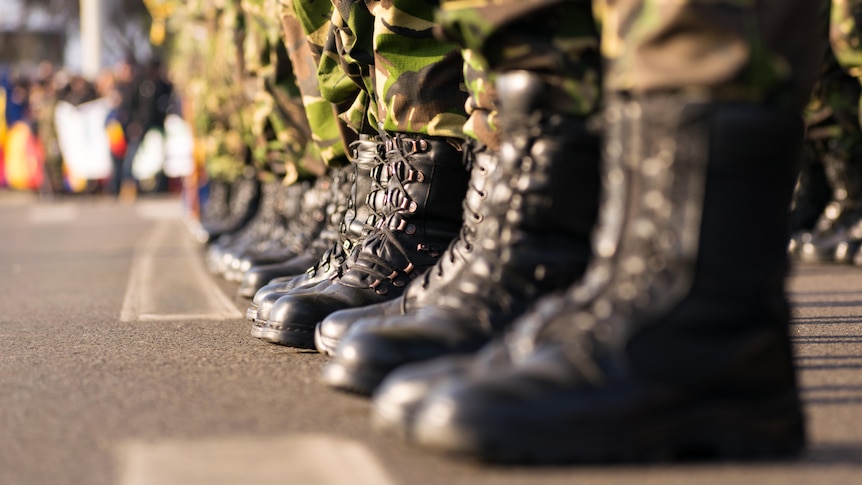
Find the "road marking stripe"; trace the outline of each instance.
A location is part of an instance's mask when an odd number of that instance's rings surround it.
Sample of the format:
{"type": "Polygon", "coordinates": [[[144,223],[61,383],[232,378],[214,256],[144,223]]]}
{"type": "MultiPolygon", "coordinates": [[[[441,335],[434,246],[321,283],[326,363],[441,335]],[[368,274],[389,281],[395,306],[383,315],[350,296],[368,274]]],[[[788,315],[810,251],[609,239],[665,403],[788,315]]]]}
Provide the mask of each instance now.
{"type": "Polygon", "coordinates": [[[165,219],[158,221],[148,237],[136,248],[120,316],[121,322],[142,321],[189,320],[211,319],[215,320],[240,319],[244,316],[215,283],[204,267],[198,252],[199,248],[192,240],[179,219],[165,219]],[[180,300],[182,308],[168,307],[168,303],[175,303],[180,300]]]}
{"type": "Polygon", "coordinates": [[[167,219],[173,219],[182,217],[183,209],[181,201],[177,199],[171,198],[170,199],[140,200],[135,203],[135,211],[138,216],[144,219],[154,220],[167,219]]]}
{"type": "Polygon", "coordinates": [[[393,482],[377,458],[362,443],[344,438],[320,434],[301,434],[292,436],[255,438],[247,437],[190,441],[174,440],[155,442],[127,442],[120,446],[120,485],[224,485],[242,483],[261,485],[296,483],[326,485],[392,485],[393,482]]]}
{"type": "Polygon", "coordinates": [[[44,224],[67,223],[76,221],[79,216],[79,209],[75,206],[66,204],[64,205],[41,205],[30,208],[28,216],[29,222],[33,224],[44,224]]]}

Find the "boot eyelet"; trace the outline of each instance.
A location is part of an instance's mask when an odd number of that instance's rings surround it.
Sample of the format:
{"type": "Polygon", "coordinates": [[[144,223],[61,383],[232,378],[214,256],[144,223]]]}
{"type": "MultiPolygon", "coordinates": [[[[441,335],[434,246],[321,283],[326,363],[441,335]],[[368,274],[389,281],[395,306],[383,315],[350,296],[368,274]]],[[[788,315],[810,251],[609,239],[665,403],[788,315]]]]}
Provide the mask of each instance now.
{"type": "Polygon", "coordinates": [[[412,224],[408,224],[405,229],[404,232],[409,235],[414,235],[416,232],[416,226],[412,224]]]}

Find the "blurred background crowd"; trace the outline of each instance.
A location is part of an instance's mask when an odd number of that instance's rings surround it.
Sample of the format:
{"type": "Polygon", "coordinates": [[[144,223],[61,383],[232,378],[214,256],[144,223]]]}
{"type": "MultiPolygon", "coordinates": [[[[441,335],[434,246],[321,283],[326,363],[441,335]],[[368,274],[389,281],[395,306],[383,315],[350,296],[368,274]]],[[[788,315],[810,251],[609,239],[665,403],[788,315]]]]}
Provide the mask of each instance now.
{"type": "MultiPolygon", "coordinates": [[[[44,197],[60,194],[107,194],[128,201],[143,193],[182,192],[195,216],[209,192],[227,193],[244,178],[279,179],[286,185],[313,178],[346,161],[344,135],[310,100],[302,98],[298,73],[304,66],[292,66],[285,31],[276,1],[226,0],[180,2],[175,0],[0,0],[0,114],[0,189],[35,191],[44,197]],[[86,66],[85,6],[98,11],[97,61],[86,66]]],[[[860,3],[835,0],[828,34],[834,44],[823,62],[817,87],[806,111],[807,130],[806,157],[791,214],[791,254],[807,261],[862,259],[862,130],[859,122],[860,60],[858,43],[840,43],[835,39],[856,38],[854,16],[860,16],[860,3]]]]}
{"type": "Polygon", "coordinates": [[[181,186],[180,179],[192,171],[191,140],[171,84],[162,65],[163,48],[149,36],[152,18],[144,2],[138,0],[0,0],[0,114],[0,189],[35,191],[45,198],[60,194],[108,194],[129,200],[142,192],[179,191],[181,186]],[[166,132],[165,121],[179,128],[166,132]],[[182,168],[175,163],[179,155],[182,168]],[[181,143],[180,156],[175,147],[181,143]]]}
{"type": "Polygon", "coordinates": [[[104,193],[131,198],[138,192],[177,190],[177,181],[172,182],[162,166],[136,177],[133,168],[139,145],[145,134],[152,130],[164,135],[166,116],[179,113],[171,84],[167,79],[159,61],[155,58],[143,64],[130,59],[101,70],[96,79],[90,80],[61,68],[48,61],[41,61],[32,73],[22,72],[9,67],[0,68],[1,103],[5,105],[5,117],[0,125],[0,144],[3,148],[0,160],[0,183],[12,189],[37,191],[45,196],[62,193],[104,193]],[[88,122],[95,123],[96,132],[81,130],[88,122]]]}

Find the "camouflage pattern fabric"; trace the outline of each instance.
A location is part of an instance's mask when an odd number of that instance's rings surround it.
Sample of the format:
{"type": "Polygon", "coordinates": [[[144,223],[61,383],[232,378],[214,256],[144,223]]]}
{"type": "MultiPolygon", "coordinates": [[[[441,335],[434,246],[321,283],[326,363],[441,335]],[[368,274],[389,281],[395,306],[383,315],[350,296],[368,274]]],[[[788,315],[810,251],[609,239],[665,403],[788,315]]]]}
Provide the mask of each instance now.
{"type": "Polygon", "coordinates": [[[355,0],[332,0],[330,31],[325,42],[318,73],[320,79],[323,96],[339,107],[339,118],[357,134],[377,134],[377,126],[373,83],[372,79],[374,60],[372,38],[374,26],[373,18],[363,2],[355,0]]]}
{"type": "Polygon", "coordinates": [[[230,181],[235,179],[249,163],[256,165],[263,178],[284,177],[286,183],[323,173],[320,154],[311,142],[311,132],[294,76],[292,66],[283,42],[281,25],[277,13],[277,0],[194,0],[187,2],[175,2],[166,26],[169,33],[169,70],[182,94],[187,118],[192,124],[198,145],[197,158],[204,161],[209,176],[230,181]]]}
{"type": "Polygon", "coordinates": [[[862,39],[860,39],[862,24],[862,0],[832,0],[829,37],[832,51],[839,65],[857,79],[862,77],[862,39]]]}
{"type": "Polygon", "coordinates": [[[818,159],[830,152],[834,156],[846,157],[862,148],[862,132],[859,119],[859,106],[862,89],[858,77],[862,64],[855,64],[854,60],[862,54],[859,44],[854,19],[846,16],[852,13],[848,6],[853,3],[862,3],[849,0],[832,0],[831,15],[824,14],[822,20],[824,37],[828,33],[831,49],[827,49],[811,99],[804,111],[808,128],[806,135],[810,149],[818,159]]]}
{"type": "MultiPolygon", "coordinates": [[[[862,0],[832,0],[829,21],[829,43],[831,48],[824,63],[824,67],[813,97],[807,111],[809,123],[809,138],[813,140],[833,139],[832,145],[845,156],[862,157],[862,123],[860,119],[862,100],[862,38],[862,0]],[[824,123],[825,119],[832,123],[824,123]]],[[[819,150],[829,149],[820,143],[819,150]]]]}
{"type": "Polygon", "coordinates": [[[858,157],[862,154],[862,132],[859,120],[859,102],[862,95],[862,86],[857,78],[853,77],[840,66],[833,51],[829,51],[819,78],[810,101],[804,111],[807,126],[806,135],[806,149],[817,159],[821,159],[825,156],[836,156],[841,158],[858,157]]]}
{"type": "MultiPolygon", "coordinates": [[[[205,109],[215,117],[216,129],[209,143],[217,147],[213,160],[208,159],[208,164],[242,166],[251,160],[249,151],[256,143],[252,128],[254,115],[253,90],[250,90],[247,80],[243,46],[245,29],[244,18],[237,0],[219,0],[216,8],[215,29],[209,51],[206,56],[207,60],[212,65],[213,76],[209,81],[210,90],[206,99],[205,109]]],[[[203,7],[205,12],[210,9],[203,7]]]]}
{"type": "Polygon", "coordinates": [[[495,103],[496,92],[495,91],[493,74],[488,67],[486,61],[480,56],[468,49],[463,49],[462,54],[464,61],[464,76],[468,97],[465,107],[468,118],[463,128],[465,135],[494,151],[499,148],[500,142],[497,130],[497,115],[495,103]]]}
{"type": "Polygon", "coordinates": [[[453,43],[439,41],[434,35],[436,2],[409,0],[366,0],[367,8],[374,18],[373,43],[374,54],[373,91],[377,110],[376,117],[379,128],[388,131],[426,134],[433,136],[463,137],[463,125],[466,120],[465,105],[467,94],[463,85],[463,61],[460,48],[453,43]]]}
{"type": "Polygon", "coordinates": [[[816,38],[817,18],[823,3],[817,0],[785,0],[777,3],[760,0],[599,0],[603,11],[602,53],[609,60],[605,81],[608,90],[638,93],[673,90],[690,93],[693,98],[721,101],[768,102],[799,110],[807,102],[823,51],[821,47],[809,45],[810,39],[816,38]]]}
{"type": "Polygon", "coordinates": [[[443,0],[438,18],[440,25],[438,35],[456,42],[470,52],[469,66],[474,67],[484,64],[493,72],[524,69],[543,75],[547,85],[556,90],[560,111],[577,116],[585,116],[597,111],[601,97],[601,67],[599,51],[599,34],[590,1],[582,0],[443,0]]]}
{"type": "Polygon", "coordinates": [[[311,140],[311,129],[305,112],[301,95],[296,83],[291,62],[282,39],[282,25],[276,13],[278,9],[277,0],[241,0],[240,5],[243,15],[243,56],[246,96],[253,101],[252,105],[251,128],[254,141],[252,148],[252,159],[264,171],[273,171],[284,178],[285,184],[322,174],[324,170],[320,157],[311,140]]]}
{"type": "MultiPolygon", "coordinates": [[[[860,124],[860,100],[862,96],[862,88],[859,77],[862,72],[862,51],[859,44],[858,24],[854,15],[858,15],[862,2],[855,0],[834,0],[829,4],[824,5],[824,11],[821,21],[823,38],[828,37],[830,46],[823,60],[811,99],[804,111],[806,125],[805,152],[807,164],[802,170],[810,172],[819,170],[826,174],[826,179],[819,179],[803,173],[802,181],[811,185],[820,180],[824,183],[830,182],[834,187],[825,186],[839,197],[849,163],[862,159],[862,128],[860,124]]],[[[816,192],[816,188],[808,186],[800,188],[802,196],[816,192]]],[[[832,209],[822,215],[832,220],[840,214],[832,209]]]]}
{"type": "Polygon", "coordinates": [[[166,25],[169,33],[168,70],[184,100],[186,116],[192,125],[197,144],[196,157],[205,164],[205,171],[209,177],[227,181],[235,180],[245,169],[249,146],[252,142],[250,113],[246,108],[249,104],[240,75],[243,69],[240,47],[241,22],[237,2],[226,0],[192,0],[187,2],[178,2],[166,25]]]}
{"type": "MultiPolygon", "coordinates": [[[[322,95],[321,88],[323,84],[318,74],[318,70],[327,40],[331,35],[331,17],[333,8],[331,3],[322,1],[312,2],[307,1],[279,0],[278,12],[282,25],[283,42],[292,63],[293,70],[310,127],[315,150],[327,166],[340,166],[347,162],[346,148],[355,135],[347,129],[337,117],[338,113],[345,110],[334,104],[322,95]]],[[[346,78],[336,62],[326,67],[335,70],[326,78],[335,80],[336,90],[345,90],[344,99],[351,100],[359,93],[359,88],[346,78]]],[[[342,106],[350,106],[353,102],[342,102],[342,106]]]]}
{"type": "MultiPolygon", "coordinates": [[[[776,102],[801,109],[807,101],[822,51],[806,44],[812,36],[821,2],[817,0],[792,0],[777,2],[757,0],[594,0],[593,8],[601,22],[601,54],[606,60],[603,83],[607,91],[640,93],[664,91],[685,91],[697,99],[776,102]]],[[[441,23],[446,35],[489,59],[492,69],[529,68],[531,59],[544,59],[530,69],[539,72],[555,68],[550,61],[570,62],[570,69],[578,69],[577,40],[588,38],[570,34],[566,43],[560,32],[576,33],[577,23],[567,23],[557,15],[549,15],[546,10],[557,8],[560,14],[590,7],[586,2],[574,0],[444,0],[441,23]],[[551,48],[543,58],[539,51],[532,55],[518,38],[525,28],[524,21],[544,11],[545,23],[533,22],[537,29],[544,26],[551,43],[570,55],[569,59],[555,58],[551,48]]],[[[597,97],[577,90],[589,87],[592,73],[574,71],[577,88],[568,90],[570,100],[588,108],[597,97]]]]}

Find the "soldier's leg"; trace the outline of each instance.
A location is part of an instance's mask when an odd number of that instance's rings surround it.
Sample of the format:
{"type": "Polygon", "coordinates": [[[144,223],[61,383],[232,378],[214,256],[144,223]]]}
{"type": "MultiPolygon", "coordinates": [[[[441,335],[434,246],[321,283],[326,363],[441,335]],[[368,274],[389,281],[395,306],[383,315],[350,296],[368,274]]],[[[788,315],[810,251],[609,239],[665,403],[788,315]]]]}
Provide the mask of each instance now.
{"type": "Polygon", "coordinates": [[[310,186],[315,197],[300,194],[301,188],[285,188],[303,178],[310,182],[323,173],[321,163],[305,153],[310,141],[310,130],[280,36],[281,24],[269,11],[276,8],[275,0],[239,0],[236,4],[237,14],[236,35],[239,58],[238,83],[243,102],[236,113],[241,121],[241,134],[248,148],[250,160],[263,187],[261,209],[246,228],[210,247],[210,253],[218,252],[224,277],[231,281],[239,281],[252,265],[284,261],[301,253],[320,231],[322,218],[310,215],[323,212],[332,185],[329,180],[320,180],[310,186]],[[279,209],[291,207],[294,213],[287,214],[279,209]]]}
{"type": "MultiPolygon", "coordinates": [[[[386,189],[373,192],[368,199],[377,216],[376,228],[354,253],[354,259],[340,276],[310,291],[285,295],[273,305],[267,321],[256,326],[261,336],[273,342],[313,348],[313,331],[316,324],[327,315],[339,309],[362,306],[396,298],[403,292],[406,284],[433,265],[457,233],[461,223],[461,207],[468,179],[462,127],[466,117],[460,52],[455,45],[440,42],[432,36],[434,2],[397,0],[393,2],[335,1],[334,23],[337,61],[363,93],[353,104],[361,108],[348,110],[340,116],[359,134],[374,133],[385,146],[385,166],[381,167],[388,178],[386,189]]],[[[322,82],[322,94],[336,104],[343,102],[339,91],[322,82]]],[[[324,54],[321,65],[332,60],[324,54]]]]}
{"type": "MultiPolygon", "coordinates": [[[[852,258],[853,264],[862,265],[862,221],[859,215],[858,185],[862,167],[859,143],[860,130],[858,117],[856,123],[846,122],[846,135],[841,141],[840,145],[844,150],[843,164],[838,165],[839,170],[831,173],[841,173],[841,167],[846,175],[840,183],[833,182],[833,192],[846,188],[849,195],[841,205],[848,207],[847,214],[844,218],[846,231],[842,236],[836,248],[836,259],[843,262],[852,258]]],[[[862,26],[862,0],[832,0],[830,31],[830,46],[838,63],[847,75],[852,76],[857,83],[862,82],[862,26]]],[[[856,91],[850,90],[849,83],[843,92],[846,96],[856,91]]],[[[855,112],[858,116],[862,99],[858,99],[855,112]]],[[[850,115],[854,110],[847,108],[842,111],[850,115]]],[[[843,195],[843,191],[836,194],[843,195]]]]}
{"type": "MultiPolygon", "coordinates": [[[[331,20],[332,5],[321,2],[288,2],[280,4],[279,12],[284,45],[310,128],[311,140],[307,151],[318,156],[343,187],[342,195],[329,203],[323,229],[303,253],[283,263],[259,267],[246,273],[240,291],[253,299],[246,315],[251,321],[266,320],[272,302],[293,287],[327,279],[344,263],[350,250],[359,243],[370,230],[371,212],[366,199],[372,189],[371,170],[378,164],[375,141],[362,140],[339,119],[338,114],[349,109],[360,92],[359,86],[330,69],[341,71],[338,63],[321,63],[322,57],[333,55],[327,49],[335,46],[326,42],[333,37],[331,20]],[[337,91],[343,102],[335,104],[323,96],[322,91],[337,91]],[[270,285],[266,283],[275,277],[279,280],[270,285]]],[[[258,337],[257,326],[252,333],[258,337]]]]}
{"type": "MultiPolygon", "coordinates": [[[[404,369],[390,377],[412,392],[411,380],[438,379],[416,410],[408,433],[422,445],[506,461],[600,461],[700,454],[744,458],[797,452],[804,444],[804,429],[788,338],[789,311],[783,286],[786,275],[787,212],[803,130],[799,112],[808,98],[821,51],[816,28],[817,3],[806,0],[779,2],[624,0],[603,3],[603,53],[607,56],[603,196],[594,243],[595,257],[583,280],[564,294],[544,299],[514,324],[513,333],[466,364],[445,361],[404,369]]],[[[375,399],[376,409],[385,413],[385,403],[375,399]]]]}
{"type": "MultiPolygon", "coordinates": [[[[432,268],[422,277],[411,283],[400,297],[373,305],[337,311],[324,319],[315,329],[315,344],[318,351],[331,355],[346,332],[361,320],[373,319],[375,325],[388,325],[395,323],[392,319],[411,313],[426,305],[439,301],[445,288],[453,288],[452,282],[459,280],[467,264],[472,260],[479,243],[478,234],[479,226],[490,214],[486,200],[499,165],[497,155],[499,140],[496,128],[496,110],[493,100],[493,83],[486,77],[487,71],[483,60],[464,49],[464,77],[469,96],[466,104],[468,119],[464,126],[464,133],[471,139],[466,149],[470,152],[471,177],[465,198],[462,227],[455,241],[450,244],[432,268]]],[[[343,385],[347,385],[348,373],[342,373],[339,379],[343,385]]],[[[325,375],[335,375],[329,367],[325,375]]],[[[355,385],[350,389],[360,389],[355,385]]]]}
{"type": "MultiPolygon", "coordinates": [[[[355,325],[336,349],[323,377],[332,386],[370,394],[387,373],[399,365],[442,355],[473,352],[505,329],[536,297],[568,286],[579,278],[590,256],[589,239],[598,200],[599,134],[590,132],[589,117],[598,111],[600,84],[598,34],[589,1],[582,1],[537,8],[526,3],[495,26],[515,35],[489,40],[463,37],[469,33],[457,31],[461,17],[472,15],[489,22],[484,11],[450,11],[442,25],[475,56],[478,69],[495,74],[498,95],[494,137],[499,139],[499,162],[486,187],[487,198],[479,205],[482,215],[466,264],[449,277],[453,283],[441,285],[419,301],[404,300],[411,308],[407,313],[386,319],[373,316],[355,325]]],[[[336,313],[320,324],[321,334],[333,323],[336,313]]],[[[338,316],[347,322],[354,313],[338,316]]],[[[476,120],[470,127],[486,125],[476,120]]],[[[481,85],[473,89],[481,94],[481,85]]]]}
{"type": "Polygon", "coordinates": [[[239,294],[249,297],[272,277],[302,272],[326,250],[316,241],[324,230],[331,233],[332,213],[340,208],[338,201],[346,198],[341,194],[350,190],[348,183],[340,173],[328,173],[320,152],[312,139],[312,129],[301,90],[283,39],[282,23],[277,15],[278,4],[277,0],[242,0],[245,19],[245,68],[254,83],[252,96],[255,103],[252,130],[256,142],[252,154],[265,173],[273,173],[272,190],[277,194],[276,205],[295,208],[294,214],[283,214],[272,222],[274,232],[262,235],[262,240],[248,248],[234,261],[235,271],[231,276],[240,281],[239,294]],[[284,195],[303,191],[302,187],[291,187],[295,184],[306,185],[313,181],[310,191],[288,205],[278,203],[284,195]],[[301,256],[304,262],[294,261],[301,256]],[[286,270],[281,268],[289,262],[286,270]]]}
{"type": "Polygon", "coordinates": [[[249,155],[251,142],[246,113],[243,109],[247,104],[241,81],[242,64],[241,47],[236,36],[236,31],[240,16],[237,2],[226,2],[224,9],[216,11],[198,3],[196,13],[201,16],[204,28],[197,30],[206,32],[208,42],[203,42],[203,82],[194,84],[198,101],[196,109],[209,117],[201,134],[207,174],[213,179],[225,179],[231,181],[230,200],[232,216],[217,225],[205,228],[210,246],[216,250],[210,252],[208,247],[208,266],[214,272],[222,274],[224,270],[219,251],[220,240],[226,243],[254,217],[260,205],[261,186],[249,155]],[[212,62],[217,58],[222,62],[212,62]]]}

